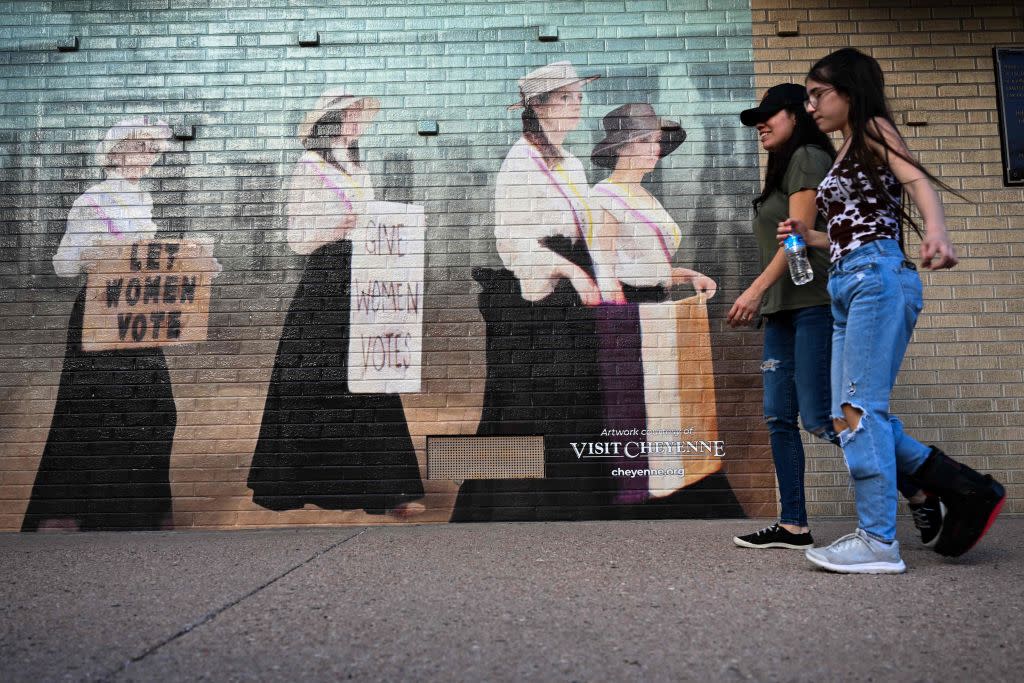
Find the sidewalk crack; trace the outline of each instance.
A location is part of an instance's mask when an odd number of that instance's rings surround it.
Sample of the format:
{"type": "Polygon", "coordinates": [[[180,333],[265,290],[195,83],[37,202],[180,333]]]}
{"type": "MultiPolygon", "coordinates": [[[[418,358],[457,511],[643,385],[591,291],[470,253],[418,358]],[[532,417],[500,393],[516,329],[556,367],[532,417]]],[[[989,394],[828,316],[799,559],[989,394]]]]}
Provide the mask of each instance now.
{"type": "Polygon", "coordinates": [[[307,565],[344,544],[366,533],[369,528],[364,528],[358,532],[317,551],[308,558],[266,581],[244,594],[207,613],[195,621],[185,626],[173,634],[151,646],[143,652],[123,662],[114,670],[102,676],[97,680],[104,681],[110,681],[127,670],[129,666],[141,661],[194,630],[211,621],[221,614],[260,592],[299,569],[307,565]]]}

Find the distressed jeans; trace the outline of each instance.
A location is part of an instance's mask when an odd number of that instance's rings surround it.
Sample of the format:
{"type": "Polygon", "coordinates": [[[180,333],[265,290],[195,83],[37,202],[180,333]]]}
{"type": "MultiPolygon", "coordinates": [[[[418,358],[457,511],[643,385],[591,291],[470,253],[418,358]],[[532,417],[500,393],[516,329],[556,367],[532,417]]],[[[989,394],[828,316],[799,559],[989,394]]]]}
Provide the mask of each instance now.
{"type": "Polygon", "coordinates": [[[913,264],[906,260],[897,242],[893,240],[879,240],[861,246],[831,265],[828,289],[831,297],[834,326],[832,345],[832,415],[844,419],[843,406],[848,405],[862,415],[855,430],[845,429],[838,435],[854,485],[859,526],[871,536],[886,542],[894,540],[897,502],[897,471],[909,476],[921,466],[929,454],[929,447],[904,434],[902,422],[889,412],[890,395],[918,316],[923,306],[921,281],[913,264]]]}
{"type": "Polygon", "coordinates": [[[833,443],[838,443],[830,417],[830,354],[833,323],[828,304],[778,312],[765,316],[764,344],[762,370],[764,390],[764,414],[768,429],[780,496],[780,522],[803,527],[807,525],[806,503],[804,486],[805,456],[797,421],[799,415],[805,430],[833,443]]]}

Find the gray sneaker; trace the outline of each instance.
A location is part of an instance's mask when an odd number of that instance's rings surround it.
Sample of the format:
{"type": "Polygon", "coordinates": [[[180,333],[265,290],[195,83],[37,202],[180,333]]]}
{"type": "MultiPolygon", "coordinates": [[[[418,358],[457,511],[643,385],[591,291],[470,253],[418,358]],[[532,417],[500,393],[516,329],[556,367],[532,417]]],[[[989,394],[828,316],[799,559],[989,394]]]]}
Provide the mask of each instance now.
{"type": "Polygon", "coordinates": [[[896,540],[891,544],[886,544],[870,537],[859,527],[855,532],[841,537],[827,547],[813,548],[805,551],[806,558],[815,565],[830,571],[842,573],[855,573],[876,574],[881,573],[896,574],[905,572],[906,566],[900,557],[899,544],[896,540]]]}

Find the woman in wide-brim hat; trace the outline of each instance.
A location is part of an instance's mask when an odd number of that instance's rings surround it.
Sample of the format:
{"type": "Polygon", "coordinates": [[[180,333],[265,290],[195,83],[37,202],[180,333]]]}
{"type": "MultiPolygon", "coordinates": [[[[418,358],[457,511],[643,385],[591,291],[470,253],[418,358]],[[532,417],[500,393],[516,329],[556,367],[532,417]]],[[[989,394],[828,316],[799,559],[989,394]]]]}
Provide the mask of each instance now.
{"type": "Polygon", "coordinates": [[[595,439],[600,419],[593,313],[600,299],[593,262],[586,242],[595,229],[583,164],[563,146],[567,136],[580,125],[583,88],[598,76],[580,76],[570,62],[552,62],[518,79],[518,100],[508,108],[521,111],[522,133],[506,156],[496,177],[494,226],[496,247],[504,268],[476,268],[474,276],[483,288],[478,301],[487,332],[487,381],[478,435],[544,435],[546,479],[468,480],[461,486],[452,521],[473,521],[596,517],[606,513],[612,487],[598,461],[576,458],[569,443],[595,439]],[[511,506],[501,501],[513,498],[519,501],[511,506]]]}
{"type": "MultiPolygon", "coordinates": [[[[63,369],[49,432],[22,525],[23,531],[170,528],[172,507],[169,468],[177,412],[165,357],[160,347],[93,352],[82,351],[82,340],[86,287],[83,283],[69,319],[63,369]],[[133,423],[110,422],[131,414],[133,423]]],[[[155,238],[159,229],[153,220],[153,199],[140,183],[169,145],[170,131],[165,122],[141,116],[120,121],[108,130],[96,149],[96,161],[104,170],[107,179],[88,188],[73,204],[68,215],[65,232],[53,260],[54,273],[63,278],[78,278],[92,268],[91,248],[104,244],[127,243],[155,238]]]]}
{"type": "MultiPolygon", "coordinates": [[[[688,284],[709,298],[715,294],[716,282],[697,271],[672,265],[683,233],[663,205],[641,185],[661,159],[675,151],[687,136],[680,123],[659,118],[648,103],[629,103],[613,110],[603,117],[604,138],[595,146],[591,156],[594,165],[613,170],[609,177],[593,187],[591,195],[601,216],[599,233],[591,249],[600,263],[602,295],[605,301],[598,319],[605,427],[617,433],[644,433],[647,426],[641,349],[639,304],[667,301],[672,285],[688,284]]],[[[618,480],[617,503],[641,503],[649,500],[648,478],[642,476],[618,480]]],[[[613,464],[646,470],[641,458],[613,464]]]]}
{"type": "Polygon", "coordinates": [[[296,164],[289,181],[287,242],[293,251],[306,257],[304,273],[285,320],[268,391],[261,428],[247,481],[255,503],[271,510],[299,509],[308,503],[324,509],[355,510],[404,518],[424,512],[423,489],[418,464],[399,395],[351,393],[347,385],[353,231],[367,223],[375,194],[370,176],[360,158],[359,139],[381,107],[375,98],[353,96],[339,89],[325,92],[297,129],[305,152],[296,164]]]}
{"type": "Polygon", "coordinates": [[[617,302],[641,296],[638,289],[656,290],[643,295],[648,299],[652,296],[667,297],[666,288],[680,284],[692,284],[697,291],[712,297],[717,287],[711,279],[692,270],[672,266],[673,259],[681,240],[681,230],[659,201],[644,188],[642,183],[661,159],[674,151],[687,137],[679,123],[658,118],[650,104],[633,103],[624,105],[608,113],[602,120],[606,135],[594,148],[591,157],[595,165],[612,169],[611,175],[593,188],[592,196],[604,214],[600,222],[604,248],[600,254],[612,257],[602,271],[601,281],[604,300],[617,302]]]}

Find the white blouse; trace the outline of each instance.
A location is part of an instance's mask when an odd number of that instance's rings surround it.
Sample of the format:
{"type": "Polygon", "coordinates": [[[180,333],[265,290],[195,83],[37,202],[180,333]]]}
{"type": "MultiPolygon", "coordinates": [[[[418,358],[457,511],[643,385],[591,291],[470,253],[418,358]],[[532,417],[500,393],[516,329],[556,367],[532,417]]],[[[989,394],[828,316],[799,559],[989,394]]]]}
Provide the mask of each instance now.
{"type": "Polygon", "coordinates": [[[292,250],[299,254],[308,254],[326,244],[344,237],[338,232],[354,214],[358,225],[368,217],[368,203],[374,201],[374,190],[369,174],[363,166],[347,161],[341,161],[342,170],[330,165],[317,153],[307,150],[295,165],[289,182],[288,199],[288,219],[287,240],[292,250]]]}
{"type": "Polygon", "coordinates": [[[524,138],[520,138],[510,150],[497,174],[495,193],[495,228],[496,248],[506,268],[514,273],[520,281],[523,297],[534,302],[550,294],[561,277],[556,271],[570,262],[565,258],[539,244],[542,238],[561,235],[574,239],[588,240],[592,237],[594,218],[590,205],[589,189],[582,163],[568,152],[557,166],[549,168],[540,153],[524,138]]]}
{"type": "Polygon", "coordinates": [[[60,277],[74,277],[81,272],[82,251],[100,241],[123,240],[131,242],[154,237],[158,226],[152,221],[153,203],[150,193],[109,170],[105,181],[92,186],[76,199],[68,215],[65,233],[53,259],[54,272],[60,277]]]}
{"type": "Polygon", "coordinates": [[[598,242],[601,242],[601,231],[606,230],[613,236],[612,257],[606,260],[605,275],[632,286],[670,286],[672,278],[672,263],[673,257],[681,242],[681,230],[659,201],[650,195],[633,196],[622,186],[607,180],[594,186],[591,193],[597,208],[607,211],[618,222],[617,226],[609,225],[599,228],[598,242]]]}

